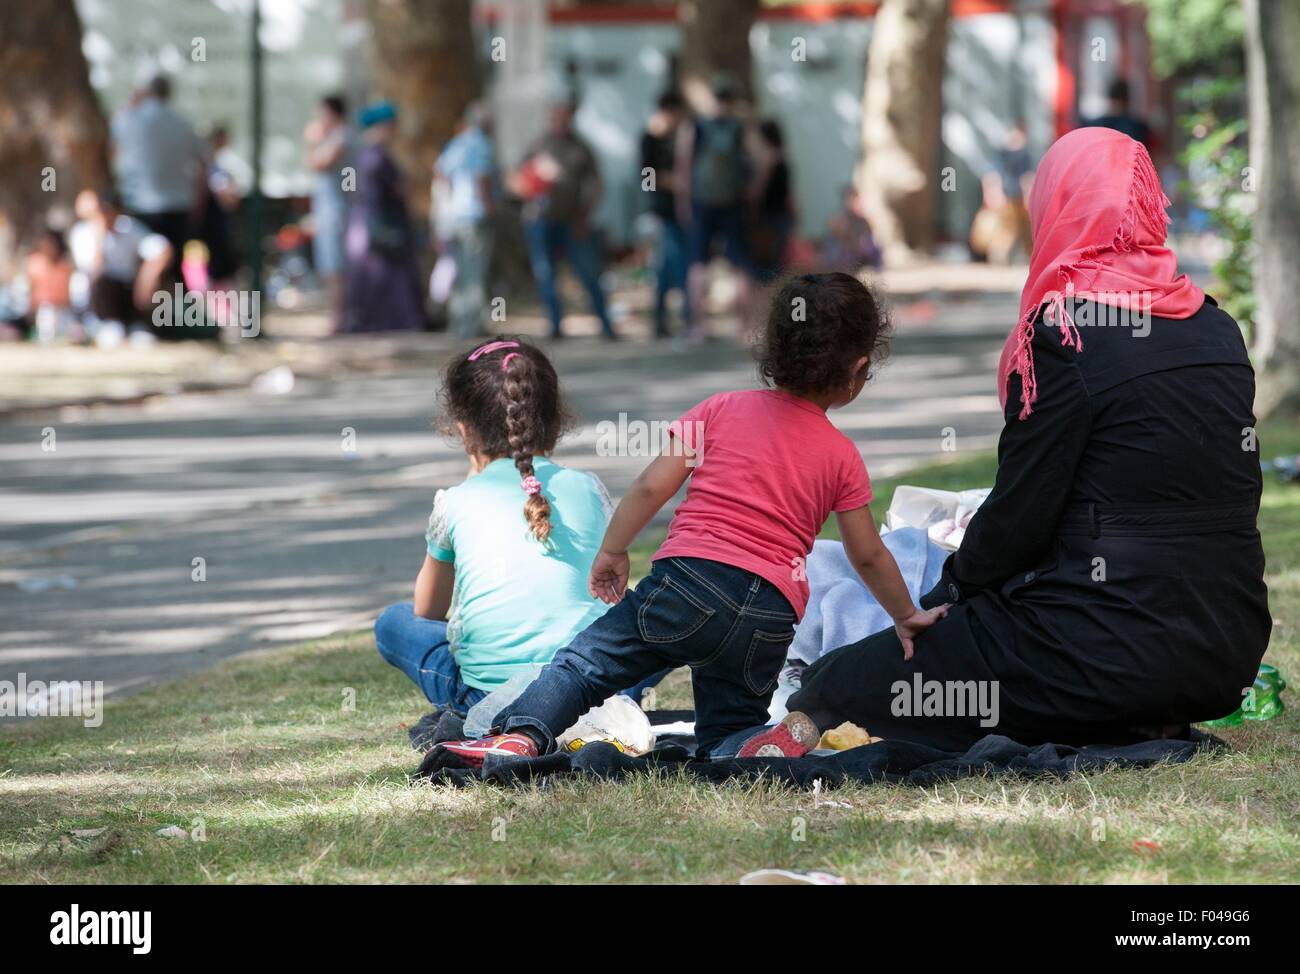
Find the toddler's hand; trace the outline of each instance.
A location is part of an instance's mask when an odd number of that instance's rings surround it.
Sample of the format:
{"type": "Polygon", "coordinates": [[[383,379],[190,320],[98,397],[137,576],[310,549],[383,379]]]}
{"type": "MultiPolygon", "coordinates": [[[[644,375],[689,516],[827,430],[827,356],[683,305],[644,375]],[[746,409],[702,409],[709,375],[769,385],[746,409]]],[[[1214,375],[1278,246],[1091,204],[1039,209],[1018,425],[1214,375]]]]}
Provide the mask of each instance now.
{"type": "Polygon", "coordinates": [[[917,609],[911,616],[896,622],[895,628],[904,651],[904,660],[910,660],[913,655],[913,641],[915,637],[935,623],[939,619],[944,617],[948,614],[949,605],[945,604],[928,610],[917,609]]]}
{"type": "Polygon", "coordinates": [[[616,554],[601,549],[593,561],[589,579],[589,590],[591,595],[610,605],[616,604],[621,600],[626,589],[630,568],[629,555],[625,552],[616,554]]]}

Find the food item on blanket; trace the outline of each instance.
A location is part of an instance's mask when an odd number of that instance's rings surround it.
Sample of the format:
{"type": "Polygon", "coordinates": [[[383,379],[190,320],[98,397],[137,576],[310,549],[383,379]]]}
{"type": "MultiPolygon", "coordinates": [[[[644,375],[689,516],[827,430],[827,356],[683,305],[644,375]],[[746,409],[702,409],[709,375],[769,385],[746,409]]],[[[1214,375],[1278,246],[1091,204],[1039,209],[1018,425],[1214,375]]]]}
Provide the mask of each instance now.
{"type": "Polygon", "coordinates": [[[836,727],[823,733],[817,745],[818,749],[826,749],[840,751],[879,742],[882,738],[872,736],[865,730],[852,722],[846,721],[836,727]]]}

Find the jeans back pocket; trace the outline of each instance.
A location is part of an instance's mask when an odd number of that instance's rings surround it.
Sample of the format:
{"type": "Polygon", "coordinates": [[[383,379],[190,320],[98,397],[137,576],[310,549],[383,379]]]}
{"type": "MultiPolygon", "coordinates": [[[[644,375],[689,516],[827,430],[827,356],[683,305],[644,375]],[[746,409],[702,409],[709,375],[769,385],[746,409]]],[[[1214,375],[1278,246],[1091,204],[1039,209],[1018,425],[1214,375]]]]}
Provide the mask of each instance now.
{"type": "Polygon", "coordinates": [[[785,661],[794,634],[792,629],[781,632],[771,632],[755,629],[752,634],[744,666],[744,676],[747,687],[757,696],[770,692],[776,684],[785,661]]]}
{"type": "Polygon", "coordinates": [[[678,642],[694,634],[714,616],[716,611],[688,589],[687,585],[665,572],[658,584],[638,608],[638,626],[641,638],[647,643],[662,644],[678,642]]]}

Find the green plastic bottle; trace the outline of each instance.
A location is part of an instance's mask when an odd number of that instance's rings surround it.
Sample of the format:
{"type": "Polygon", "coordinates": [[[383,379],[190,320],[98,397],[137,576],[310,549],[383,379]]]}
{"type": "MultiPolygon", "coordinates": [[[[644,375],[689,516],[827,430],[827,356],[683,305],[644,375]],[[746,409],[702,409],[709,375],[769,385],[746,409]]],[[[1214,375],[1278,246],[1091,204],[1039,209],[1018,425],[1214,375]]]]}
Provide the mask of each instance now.
{"type": "Polygon", "coordinates": [[[1240,725],[1245,720],[1263,721],[1271,719],[1281,714],[1285,708],[1280,694],[1286,687],[1286,682],[1279,670],[1274,666],[1267,664],[1261,664],[1255,680],[1243,700],[1242,706],[1232,713],[1222,718],[1204,722],[1205,726],[1214,728],[1240,725]]]}

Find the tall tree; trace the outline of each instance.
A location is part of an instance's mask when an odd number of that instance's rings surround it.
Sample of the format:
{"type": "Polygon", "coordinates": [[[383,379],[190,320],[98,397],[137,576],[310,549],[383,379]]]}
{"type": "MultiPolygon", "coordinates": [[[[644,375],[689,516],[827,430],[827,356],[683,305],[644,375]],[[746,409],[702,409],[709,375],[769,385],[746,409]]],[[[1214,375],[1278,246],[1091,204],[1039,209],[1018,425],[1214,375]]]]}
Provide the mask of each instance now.
{"type": "Polygon", "coordinates": [[[707,111],[711,104],[711,87],[717,75],[726,75],[733,84],[740,98],[752,102],[754,93],[751,51],[749,43],[750,33],[760,6],[759,0],[681,0],[678,13],[683,32],[680,68],[680,79],[683,92],[695,110],[707,111]]]}
{"type": "Polygon", "coordinates": [[[1259,415],[1300,409],[1300,323],[1289,300],[1300,273],[1300,64],[1296,56],[1300,48],[1300,3],[1246,0],[1246,41],[1251,163],[1257,180],[1258,198],[1254,221],[1254,237],[1257,249],[1255,284],[1257,304],[1253,352],[1260,378],[1256,406],[1259,415]]]}
{"type": "Polygon", "coordinates": [[[876,15],[869,46],[861,126],[861,160],[855,177],[866,213],[887,264],[904,262],[933,245],[937,191],[943,82],[949,18],[949,0],[883,0],[876,15]]]}
{"type": "Polygon", "coordinates": [[[69,207],[79,189],[109,184],[108,126],[91,84],[82,49],[82,26],[73,0],[50,0],[40,3],[3,3],[0,10],[0,154],[0,281],[11,273],[17,246],[40,227],[48,209],[55,203],[69,207]]]}
{"type": "Polygon", "coordinates": [[[481,92],[472,22],[472,0],[367,0],[367,17],[371,32],[371,70],[376,89],[399,107],[399,135],[395,149],[407,176],[409,196],[420,214],[428,213],[431,170],[439,152],[454,132],[464,110],[481,92]]]}

